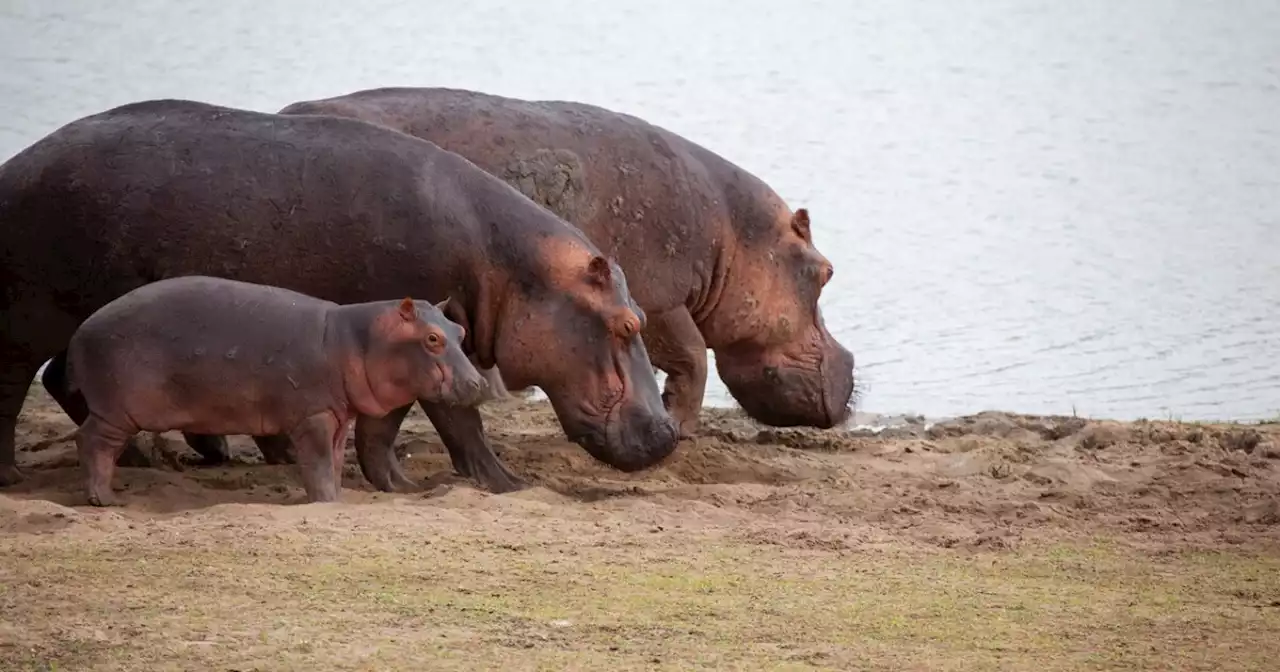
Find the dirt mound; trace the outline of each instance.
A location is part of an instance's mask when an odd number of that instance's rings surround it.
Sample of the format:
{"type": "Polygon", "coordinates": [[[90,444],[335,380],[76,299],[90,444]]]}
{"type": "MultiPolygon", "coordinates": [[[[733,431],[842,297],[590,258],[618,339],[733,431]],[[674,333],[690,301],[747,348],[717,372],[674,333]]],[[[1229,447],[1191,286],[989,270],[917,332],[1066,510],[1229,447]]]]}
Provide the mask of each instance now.
{"type": "MultiPolygon", "coordinates": [[[[396,445],[410,475],[424,483],[422,494],[391,495],[375,492],[361,476],[349,449],[342,503],[384,505],[430,498],[465,506],[514,501],[561,508],[579,505],[636,507],[658,524],[714,514],[742,521],[745,538],[770,545],[835,547],[871,543],[889,533],[943,546],[1008,547],[1027,534],[1087,535],[1103,530],[1180,543],[1275,542],[1280,521],[1280,426],[1101,421],[988,412],[932,425],[917,421],[881,432],[767,428],[727,408],[705,410],[701,435],[683,443],[670,461],[634,475],[611,470],[565,439],[546,402],[513,399],[483,406],[487,429],[502,460],[536,487],[531,491],[493,498],[450,474],[448,456],[426,418],[416,410],[407,420],[396,445]]],[[[177,433],[148,438],[157,452],[173,456],[164,469],[120,469],[116,480],[125,506],[114,511],[125,518],[168,515],[226,505],[295,505],[304,499],[292,467],[267,466],[246,437],[232,437],[232,465],[202,468],[177,433]]],[[[70,422],[36,386],[20,421],[20,460],[30,479],[4,492],[0,531],[33,532],[70,525],[86,512],[70,422]]]]}

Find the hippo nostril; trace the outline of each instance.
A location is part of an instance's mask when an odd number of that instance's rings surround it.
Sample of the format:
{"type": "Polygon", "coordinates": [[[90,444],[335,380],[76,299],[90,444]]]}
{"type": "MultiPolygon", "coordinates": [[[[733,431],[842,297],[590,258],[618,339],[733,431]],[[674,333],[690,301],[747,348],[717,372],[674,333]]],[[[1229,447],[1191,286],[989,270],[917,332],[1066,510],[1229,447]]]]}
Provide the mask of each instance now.
{"type": "Polygon", "coordinates": [[[482,388],[481,382],[472,379],[470,380],[463,381],[463,385],[464,393],[469,397],[473,398],[481,392],[482,388]]]}

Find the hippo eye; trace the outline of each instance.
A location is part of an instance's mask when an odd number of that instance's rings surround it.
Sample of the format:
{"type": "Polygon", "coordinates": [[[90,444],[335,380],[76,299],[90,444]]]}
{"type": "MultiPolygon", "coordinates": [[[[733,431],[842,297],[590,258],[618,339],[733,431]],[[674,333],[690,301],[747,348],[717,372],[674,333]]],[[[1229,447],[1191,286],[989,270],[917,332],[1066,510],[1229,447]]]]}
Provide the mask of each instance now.
{"type": "Polygon", "coordinates": [[[440,344],[441,339],[438,335],[434,333],[429,333],[426,340],[428,345],[438,347],[440,344]]]}

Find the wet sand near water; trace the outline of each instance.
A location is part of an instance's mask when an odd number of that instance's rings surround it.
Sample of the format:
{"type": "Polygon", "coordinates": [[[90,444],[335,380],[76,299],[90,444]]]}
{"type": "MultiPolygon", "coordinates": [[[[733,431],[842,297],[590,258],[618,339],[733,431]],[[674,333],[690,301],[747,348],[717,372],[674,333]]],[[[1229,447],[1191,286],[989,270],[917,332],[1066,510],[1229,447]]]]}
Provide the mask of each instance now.
{"type": "Polygon", "coordinates": [[[232,437],[233,465],[201,468],[176,432],[159,438],[151,450],[170,456],[166,469],[120,469],[115,480],[124,506],[103,510],[86,506],[69,420],[36,384],[19,425],[19,460],[29,480],[0,492],[0,670],[240,669],[855,669],[1265,669],[1280,651],[1280,425],[1126,423],[993,412],[933,424],[907,424],[880,432],[768,429],[731,410],[705,409],[703,431],[658,468],[632,475],[610,470],[564,439],[546,402],[515,400],[484,405],[485,424],[503,460],[534,487],[494,496],[448,473],[448,457],[426,418],[415,409],[397,441],[411,475],[426,482],[421,494],[378,494],[362,479],[350,449],[341,504],[306,504],[292,467],[266,466],[248,438],[232,437]]]}

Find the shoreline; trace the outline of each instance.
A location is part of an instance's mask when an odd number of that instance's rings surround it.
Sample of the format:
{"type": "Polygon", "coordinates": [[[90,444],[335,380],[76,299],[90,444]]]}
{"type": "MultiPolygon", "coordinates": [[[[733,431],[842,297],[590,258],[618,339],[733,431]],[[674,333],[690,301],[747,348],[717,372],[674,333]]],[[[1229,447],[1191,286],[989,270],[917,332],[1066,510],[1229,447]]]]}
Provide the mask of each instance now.
{"type": "Polygon", "coordinates": [[[776,669],[799,665],[827,669],[985,669],[990,668],[1263,669],[1280,651],[1280,425],[1135,423],[989,412],[948,421],[868,431],[763,428],[732,409],[703,409],[703,429],[657,467],[631,474],[612,470],[566,440],[546,402],[518,400],[485,403],[480,410],[497,455],[531,487],[495,496],[452,474],[447,453],[419,408],[406,419],[395,446],[419,493],[377,493],[362,477],[349,443],[340,503],[306,504],[294,467],[265,465],[249,439],[228,436],[233,462],[203,468],[176,433],[141,437],[145,448],[174,458],[159,469],[119,468],[115,480],[122,507],[87,507],[69,420],[37,384],[19,422],[19,461],[28,479],[0,493],[0,656],[26,669],[333,669],[511,669],[776,669]]]}

